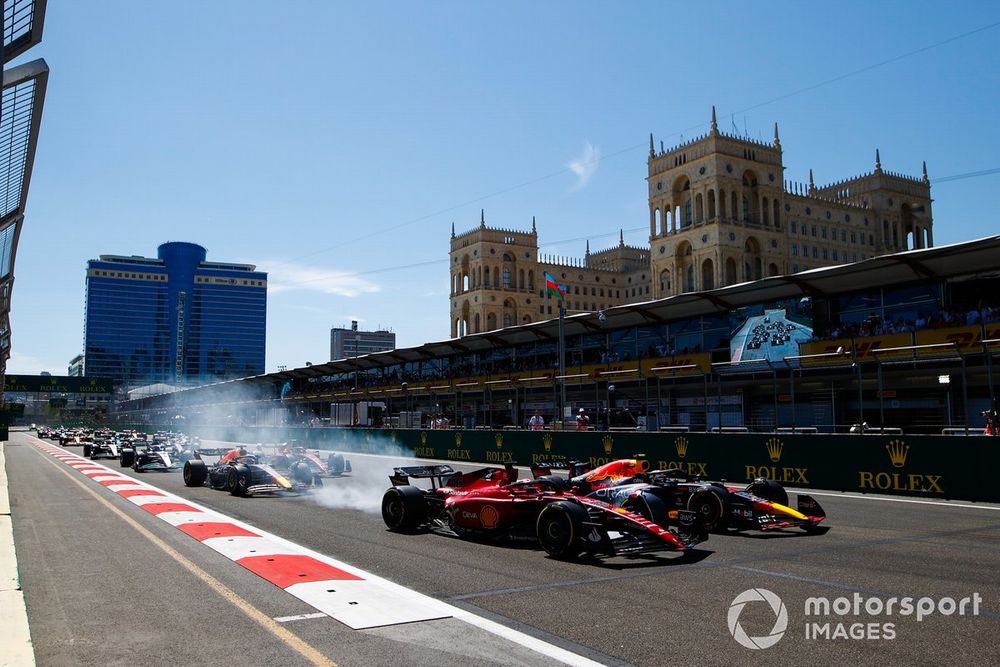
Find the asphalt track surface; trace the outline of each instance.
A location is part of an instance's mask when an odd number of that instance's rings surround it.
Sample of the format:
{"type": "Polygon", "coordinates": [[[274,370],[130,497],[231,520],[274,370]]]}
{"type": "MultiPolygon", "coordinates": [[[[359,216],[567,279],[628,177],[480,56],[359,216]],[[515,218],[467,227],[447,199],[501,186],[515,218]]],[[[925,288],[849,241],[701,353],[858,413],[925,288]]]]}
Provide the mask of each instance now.
{"type": "MultiPolygon", "coordinates": [[[[401,535],[387,532],[376,509],[394,459],[350,454],[355,471],[348,477],[328,480],[322,492],[295,497],[242,499],[205,488],[185,488],[179,473],[136,474],[107,460],[109,467],[244,522],[580,656],[579,664],[664,665],[696,660],[699,664],[739,664],[764,658],[775,664],[1000,664],[1000,505],[910,501],[880,496],[815,495],[828,514],[829,532],[821,536],[789,533],[713,535],[693,562],[680,562],[672,555],[562,563],[528,546],[497,546],[432,535],[401,535]],[[806,598],[952,597],[956,600],[980,594],[979,614],[914,616],[854,615],[806,618],[806,598]],[[733,639],[727,620],[734,598],[750,588],[775,592],[787,608],[787,629],[778,643],[762,651],[745,648],[733,639]],[[894,639],[806,638],[807,622],[842,623],[848,632],[862,624],[893,624],[894,639]]],[[[38,665],[322,664],[359,665],[552,665],[558,662],[535,649],[453,618],[355,631],[328,617],[308,618],[315,610],[41,452],[27,433],[13,432],[5,450],[15,542],[38,665]],[[232,595],[222,595],[120,516],[125,515],[232,595]],[[307,617],[278,623],[285,635],[269,632],[259,618],[307,617]]],[[[737,620],[748,637],[768,636],[777,616],[765,602],[749,602],[737,620]]]]}

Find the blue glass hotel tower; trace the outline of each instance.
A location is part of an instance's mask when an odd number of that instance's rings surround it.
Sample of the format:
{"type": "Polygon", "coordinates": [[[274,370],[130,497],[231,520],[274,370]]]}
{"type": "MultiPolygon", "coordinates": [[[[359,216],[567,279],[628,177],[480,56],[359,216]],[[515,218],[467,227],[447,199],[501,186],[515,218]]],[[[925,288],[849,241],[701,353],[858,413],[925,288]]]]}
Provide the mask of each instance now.
{"type": "Polygon", "coordinates": [[[88,262],[86,284],[85,339],[85,372],[87,376],[110,377],[128,386],[157,383],[197,384],[264,373],[267,273],[256,271],[255,265],[206,262],[206,249],[193,243],[171,242],[159,246],[156,258],[103,255],[88,262]]]}

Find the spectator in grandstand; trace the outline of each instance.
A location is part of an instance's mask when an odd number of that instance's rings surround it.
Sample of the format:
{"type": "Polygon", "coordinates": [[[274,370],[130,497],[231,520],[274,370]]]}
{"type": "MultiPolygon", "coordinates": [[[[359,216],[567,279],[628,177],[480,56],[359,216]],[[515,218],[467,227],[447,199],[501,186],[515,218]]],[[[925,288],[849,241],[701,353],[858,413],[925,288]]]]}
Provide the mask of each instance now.
{"type": "Polygon", "coordinates": [[[585,408],[580,408],[576,419],[577,427],[577,431],[587,431],[589,426],[590,420],[586,413],[585,408]]]}
{"type": "Polygon", "coordinates": [[[539,410],[536,409],[534,415],[530,418],[529,422],[529,426],[530,430],[535,431],[539,431],[543,430],[544,426],[544,418],[541,414],[539,410]]]}

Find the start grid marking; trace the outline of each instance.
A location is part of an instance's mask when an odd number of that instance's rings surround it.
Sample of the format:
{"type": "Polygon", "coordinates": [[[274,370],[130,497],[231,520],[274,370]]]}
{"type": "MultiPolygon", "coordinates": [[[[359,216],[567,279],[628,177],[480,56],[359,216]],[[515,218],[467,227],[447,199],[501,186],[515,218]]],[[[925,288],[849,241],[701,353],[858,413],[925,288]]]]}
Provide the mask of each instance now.
{"type": "Polygon", "coordinates": [[[128,501],[178,529],[203,544],[318,610],[321,614],[309,617],[331,616],[354,630],[452,617],[456,610],[451,606],[384,580],[245,524],[52,445],[35,443],[38,448],[128,501]]]}

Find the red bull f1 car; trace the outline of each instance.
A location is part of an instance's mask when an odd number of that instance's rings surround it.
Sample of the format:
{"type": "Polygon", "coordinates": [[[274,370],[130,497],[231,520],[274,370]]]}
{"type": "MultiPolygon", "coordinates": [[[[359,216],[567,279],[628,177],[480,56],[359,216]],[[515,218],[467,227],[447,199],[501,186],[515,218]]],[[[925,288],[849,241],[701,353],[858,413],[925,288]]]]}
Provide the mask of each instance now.
{"type": "Polygon", "coordinates": [[[624,459],[573,478],[570,483],[586,489],[590,495],[620,506],[639,493],[657,497],[670,508],[683,508],[697,513],[706,529],[714,531],[733,530],[767,530],[799,528],[809,531],[818,531],[826,515],[819,503],[809,495],[797,494],[797,510],[790,507],[787,493],[780,483],[764,478],[757,478],[745,487],[734,487],[721,482],[706,481],[677,468],[647,472],[648,462],[643,459],[624,459]]]}
{"type": "Polygon", "coordinates": [[[393,486],[384,493],[382,504],[382,518],[390,530],[405,532],[427,530],[467,538],[506,538],[535,540],[551,557],[573,558],[583,553],[608,556],[635,555],[661,551],[687,552],[708,537],[696,513],[685,509],[669,508],[652,494],[638,493],[635,499],[617,505],[600,498],[580,494],[562,478],[551,475],[519,480],[517,469],[510,465],[504,468],[485,468],[467,473],[457,473],[448,465],[397,467],[390,479],[393,486]],[[426,490],[409,484],[410,479],[429,479],[432,487],[426,490]]]}
{"type": "Polygon", "coordinates": [[[308,482],[300,480],[291,480],[269,465],[259,461],[258,457],[250,454],[244,449],[237,448],[226,452],[213,466],[198,458],[191,459],[184,464],[183,479],[186,486],[191,487],[206,485],[213,489],[224,490],[235,496],[247,496],[259,494],[273,494],[306,490],[315,485],[322,485],[321,479],[317,476],[311,477],[308,482]]]}

